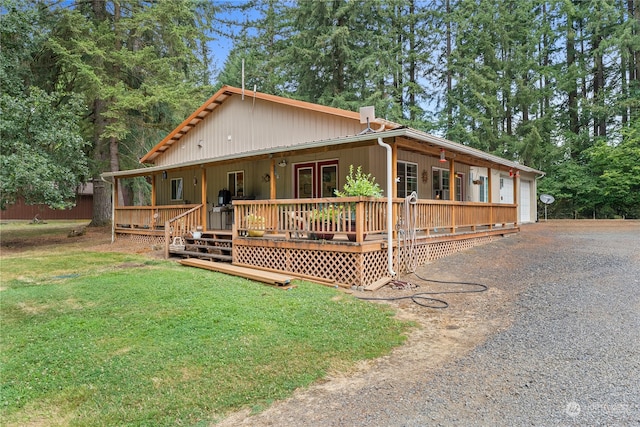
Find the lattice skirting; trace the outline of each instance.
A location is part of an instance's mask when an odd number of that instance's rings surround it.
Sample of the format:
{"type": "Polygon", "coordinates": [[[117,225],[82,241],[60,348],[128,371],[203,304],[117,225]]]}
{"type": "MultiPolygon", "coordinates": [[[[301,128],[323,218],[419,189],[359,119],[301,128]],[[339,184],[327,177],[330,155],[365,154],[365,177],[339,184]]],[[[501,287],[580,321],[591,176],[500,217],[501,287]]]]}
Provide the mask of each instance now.
{"type": "Polygon", "coordinates": [[[136,234],[127,234],[124,233],[120,234],[116,234],[116,239],[120,241],[127,241],[131,242],[138,243],[142,246],[159,245],[164,245],[164,236],[159,236],[136,234]]]}
{"type": "MultiPolygon", "coordinates": [[[[354,286],[366,286],[388,275],[387,266],[387,250],[357,253],[274,247],[249,246],[235,244],[234,251],[234,260],[240,263],[333,280],[338,283],[354,286]]],[[[494,241],[497,236],[483,236],[468,239],[438,242],[422,242],[414,246],[413,250],[406,246],[393,249],[394,267],[398,273],[403,273],[408,260],[414,265],[420,265],[452,254],[461,251],[494,241]]]]}

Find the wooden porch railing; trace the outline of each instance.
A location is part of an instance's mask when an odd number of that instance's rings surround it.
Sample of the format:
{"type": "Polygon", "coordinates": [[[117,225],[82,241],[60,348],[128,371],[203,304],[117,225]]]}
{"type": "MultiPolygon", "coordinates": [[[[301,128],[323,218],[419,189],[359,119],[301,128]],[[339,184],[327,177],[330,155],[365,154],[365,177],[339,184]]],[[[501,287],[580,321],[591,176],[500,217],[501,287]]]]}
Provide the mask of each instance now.
{"type": "Polygon", "coordinates": [[[127,206],[115,208],[115,216],[114,221],[117,229],[129,228],[134,229],[162,229],[166,222],[175,218],[182,214],[202,205],[189,204],[189,205],[144,206],[127,206]]]}
{"type": "MultiPolygon", "coordinates": [[[[234,236],[244,236],[252,229],[258,227],[267,233],[282,234],[293,237],[314,235],[321,236],[325,234],[346,235],[355,242],[363,242],[367,235],[386,233],[387,199],[356,197],[343,198],[259,200],[243,201],[234,201],[234,236]]],[[[517,224],[517,205],[493,204],[474,202],[462,202],[438,200],[419,200],[413,205],[407,206],[404,199],[394,199],[392,210],[394,224],[409,220],[417,230],[428,234],[444,230],[454,233],[460,228],[470,228],[474,230],[482,225],[492,229],[495,224],[517,224]]]]}
{"type": "Polygon", "coordinates": [[[169,246],[173,238],[173,237],[186,235],[190,231],[195,231],[197,226],[200,225],[200,213],[204,205],[200,204],[166,221],[165,220],[164,231],[165,236],[164,243],[165,249],[164,247],[165,258],[169,258],[169,246]]]}

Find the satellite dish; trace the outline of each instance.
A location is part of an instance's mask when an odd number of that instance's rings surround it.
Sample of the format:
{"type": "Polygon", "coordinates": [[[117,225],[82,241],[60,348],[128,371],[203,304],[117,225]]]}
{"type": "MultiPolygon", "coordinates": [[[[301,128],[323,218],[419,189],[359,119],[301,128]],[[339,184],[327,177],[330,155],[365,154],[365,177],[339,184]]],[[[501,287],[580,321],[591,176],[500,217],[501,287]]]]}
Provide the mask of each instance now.
{"type": "Polygon", "coordinates": [[[548,205],[552,204],[555,200],[555,199],[552,195],[546,194],[541,194],[540,197],[540,201],[545,204],[545,221],[547,221],[547,205],[548,205]]]}
{"type": "Polygon", "coordinates": [[[375,119],[375,107],[373,106],[367,106],[365,107],[361,107],[360,110],[360,123],[369,125],[368,124],[375,119]]]}
{"type": "Polygon", "coordinates": [[[540,201],[546,205],[551,204],[555,201],[555,198],[551,195],[547,194],[543,194],[541,195],[540,196],[540,201]]]}

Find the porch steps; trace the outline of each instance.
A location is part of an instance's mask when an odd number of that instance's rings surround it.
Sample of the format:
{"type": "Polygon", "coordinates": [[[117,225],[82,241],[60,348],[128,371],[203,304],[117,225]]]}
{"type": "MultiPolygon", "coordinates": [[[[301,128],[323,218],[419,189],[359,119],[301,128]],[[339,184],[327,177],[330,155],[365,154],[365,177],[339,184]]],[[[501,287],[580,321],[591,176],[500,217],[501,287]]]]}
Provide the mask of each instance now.
{"type": "Polygon", "coordinates": [[[185,244],[185,248],[181,250],[171,249],[170,254],[192,259],[206,259],[212,261],[232,262],[232,236],[230,232],[226,231],[218,232],[204,232],[200,238],[196,239],[192,237],[184,236],[185,244]]]}

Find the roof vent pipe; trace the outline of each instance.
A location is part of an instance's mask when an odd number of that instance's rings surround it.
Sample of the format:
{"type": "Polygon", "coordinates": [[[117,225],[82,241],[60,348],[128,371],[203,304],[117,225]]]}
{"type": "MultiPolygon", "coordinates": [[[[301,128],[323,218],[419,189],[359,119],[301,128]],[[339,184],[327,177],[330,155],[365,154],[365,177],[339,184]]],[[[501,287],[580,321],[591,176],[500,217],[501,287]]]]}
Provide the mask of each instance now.
{"type": "Polygon", "coordinates": [[[393,249],[392,242],[393,244],[392,228],[392,201],[393,203],[392,194],[392,150],[390,145],[383,142],[382,138],[378,136],[378,144],[386,149],[387,153],[387,183],[386,187],[387,195],[387,244],[388,270],[391,277],[396,276],[396,272],[393,269],[393,249]]]}

